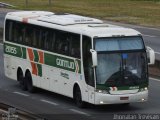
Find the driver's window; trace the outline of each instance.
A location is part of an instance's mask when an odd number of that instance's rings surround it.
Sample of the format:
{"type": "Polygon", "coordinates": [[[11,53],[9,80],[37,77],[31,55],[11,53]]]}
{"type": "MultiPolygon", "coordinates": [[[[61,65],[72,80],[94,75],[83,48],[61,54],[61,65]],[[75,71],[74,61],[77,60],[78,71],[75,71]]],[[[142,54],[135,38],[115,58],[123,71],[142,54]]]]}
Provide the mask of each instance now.
{"type": "Polygon", "coordinates": [[[88,85],[94,86],[94,77],[92,65],[92,57],[90,52],[91,46],[91,38],[86,36],[83,36],[83,44],[82,42],[83,46],[83,64],[84,68],[85,80],[88,85]]]}

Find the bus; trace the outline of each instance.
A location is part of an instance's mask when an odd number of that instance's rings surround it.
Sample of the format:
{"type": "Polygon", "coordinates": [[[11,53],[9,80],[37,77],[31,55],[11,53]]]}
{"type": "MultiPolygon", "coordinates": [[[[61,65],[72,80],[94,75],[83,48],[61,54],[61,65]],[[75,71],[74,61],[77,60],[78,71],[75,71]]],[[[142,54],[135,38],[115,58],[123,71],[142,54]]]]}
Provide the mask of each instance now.
{"type": "Polygon", "coordinates": [[[155,58],[154,50],[149,47],[145,46],[141,33],[135,30],[131,29],[104,23],[103,21],[95,18],[87,17],[73,14],[63,13],[56,13],[44,11],[20,11],[18,12],[11,12],[6,15],[4,27],[4,63],[5,75],[9,78],[18,81],[22,90],[28,90],[29,92],[33,92],[35,87],[60,94],[74,99],[75,102],[78,107],[84,107],[87,102],[95,105],[116,104],[128,104],[134,102],[143,102],[148,100],[148,86],[149,82],[148,69],[148,64],[154,64],[155,58]]]}

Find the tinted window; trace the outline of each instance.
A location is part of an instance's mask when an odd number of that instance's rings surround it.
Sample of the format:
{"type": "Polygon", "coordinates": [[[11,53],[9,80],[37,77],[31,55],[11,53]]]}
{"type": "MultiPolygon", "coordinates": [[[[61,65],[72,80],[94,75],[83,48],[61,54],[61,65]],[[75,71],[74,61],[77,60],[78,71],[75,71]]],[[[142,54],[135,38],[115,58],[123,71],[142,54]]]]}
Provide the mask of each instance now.
{"type": "Polygon", "coordinates": [[[70,40],[70,55],[73,57],[80,58],[80,35],[74,34],[72,34],[70,40]]]}
{"type": "Polygon", "coordinates": [[[72,33],[52,29],[34,25],[28,24],[23,23],[15,21],[7,20],[6,23],[6,40],[9,41],[10,41],[24,45],[25,45],[37,48],[54,52],[65,55],[77,58],[80,58],[80,35],[72,33]]]}
{"type": "Polygon", "coordinates": [[[58,31],[57,30],[56,37],[56,44],[55,48],[56,46],[55,50],[56,52],[61,54],[66,55],[73,57],[80,58],[80,35],[66,32],[58,31]]]}
{"type": "Polygon", "coordinates": [[[13,22],[11,22],[7,20],[6,22],[5,35],[5,40],[8,41],[12,41],[13,35],[12,37],[13,32],[12,34],[13,30],[13,22]]]}

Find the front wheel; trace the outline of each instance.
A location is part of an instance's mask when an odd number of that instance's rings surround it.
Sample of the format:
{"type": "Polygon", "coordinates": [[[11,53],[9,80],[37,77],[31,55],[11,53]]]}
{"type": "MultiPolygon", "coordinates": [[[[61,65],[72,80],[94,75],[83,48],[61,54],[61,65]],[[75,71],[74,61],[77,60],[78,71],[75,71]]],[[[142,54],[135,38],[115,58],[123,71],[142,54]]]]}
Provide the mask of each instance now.
{"type": "Polygon", "coordinates": [[[79,87],[77,87],[75,92],[75,96],[73,97],[75,97],[75,101],[76,105],[80,108],[84,108],[85,106],[85,104],[82,100],[81,92],[79,87]]]}

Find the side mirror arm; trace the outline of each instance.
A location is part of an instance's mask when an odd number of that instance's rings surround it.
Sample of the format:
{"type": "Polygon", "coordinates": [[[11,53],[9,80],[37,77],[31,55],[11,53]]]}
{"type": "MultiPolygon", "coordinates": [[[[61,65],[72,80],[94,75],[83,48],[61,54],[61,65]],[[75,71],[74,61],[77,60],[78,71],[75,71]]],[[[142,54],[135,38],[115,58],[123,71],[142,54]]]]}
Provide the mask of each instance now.
{"type": "Polygon", "coordinates": [[[90,51],[92,55],[92,63],[93,63],[92,67],[96,67],[98,65],[97,58],[97,52],[95,50],[91,49],[90,50],[90,51]]]}

